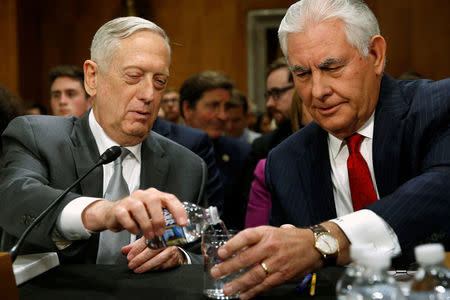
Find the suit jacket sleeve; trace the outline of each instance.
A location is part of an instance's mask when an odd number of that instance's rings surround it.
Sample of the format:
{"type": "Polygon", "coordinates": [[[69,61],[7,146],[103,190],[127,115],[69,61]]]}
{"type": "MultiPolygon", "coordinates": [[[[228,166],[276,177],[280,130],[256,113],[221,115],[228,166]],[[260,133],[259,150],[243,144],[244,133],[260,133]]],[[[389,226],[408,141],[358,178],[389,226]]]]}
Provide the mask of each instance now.
{"type": "MultiPolygon", "coordinates": [[[[0,192],[1,196],[0,205],[0,225],[5,231],[14,236],[19,237],[27,226],[61,194],[62,190],[73,178],[67,174],[49,174],[53,171],[49,167],[52,159],[45,150],[39,148],[42,143],[52,144],[51,140],[35,136],[34,119],[25,117],[21,117],[13,120],[3,134],[4,154],[4,166],[0,171],[0,192]],[[61,181],[50,186],[50,176],[60,177],[61,181]]],[[[49,213],[35,229],[28,236],[27,241],[43,249],[56,250],[55,245],[51,238],[51,232],[57,217],[64,206],[73,199],[81,195],[70,193],[63,199],[62,203],[49,213]]],[[[59,127],[52,130],[64,131],[64,128],[59,127]]],[[[64,149],[56,150],[66,154],[64,149]]],[[[45,134],[52,134],[48,130],[45,134]]]]}

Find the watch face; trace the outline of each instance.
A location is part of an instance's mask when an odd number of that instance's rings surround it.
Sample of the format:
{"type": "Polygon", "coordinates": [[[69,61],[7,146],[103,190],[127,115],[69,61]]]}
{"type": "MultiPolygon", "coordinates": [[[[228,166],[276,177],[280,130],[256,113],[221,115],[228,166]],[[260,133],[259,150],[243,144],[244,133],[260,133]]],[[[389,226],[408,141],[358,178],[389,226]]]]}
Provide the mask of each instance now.
{"type": "Polygon", "coordinates": [[[323,233],[318,235],[316,242],[316,247],[321,250],[324,254],[333,254],[337,252],[338,248],[338,244],[336,239],[332,236],[326,233],[323,233]]]}

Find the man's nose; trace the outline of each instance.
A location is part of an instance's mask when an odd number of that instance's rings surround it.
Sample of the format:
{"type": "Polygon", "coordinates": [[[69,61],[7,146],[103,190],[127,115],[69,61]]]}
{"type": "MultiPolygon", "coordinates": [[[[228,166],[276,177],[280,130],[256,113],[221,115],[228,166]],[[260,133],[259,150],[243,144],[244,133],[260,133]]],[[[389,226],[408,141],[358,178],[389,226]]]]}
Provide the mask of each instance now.
{"type": "Polygon", "coordinates": [[[153,100],[154,94],[153,78],[150,76],[145,76],[141,81],[139,84],[137,93],[136,95],[138,99],[144,101],[144,102],[148,102],[153,100]]]}
{"type": "Polygon", "coordinates": [[[329,85],[328,81],[325,76],[324,76],[319,73],[317,73],[312,75],[312,89],[311,91],[313,98],[323,101],[327,96],[331,94],[331,89],[329,85]]]}

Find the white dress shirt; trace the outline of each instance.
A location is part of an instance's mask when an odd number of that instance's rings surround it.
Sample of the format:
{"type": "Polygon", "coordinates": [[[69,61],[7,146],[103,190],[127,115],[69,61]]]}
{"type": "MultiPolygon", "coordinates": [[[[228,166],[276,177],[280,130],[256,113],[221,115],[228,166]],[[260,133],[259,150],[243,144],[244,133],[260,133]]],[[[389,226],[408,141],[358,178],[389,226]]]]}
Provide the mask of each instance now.
{"type": "MultiPolygon", "coordinates": [[[[58,218],[56,223],[57,235],[53,237],[58,248],[62,249],[70,245],[70,241],[75,240],[88,239],[92,232],[86,229],[83,224],[81,216],[84,209],[93,202],[99,200],[99,198],[91,197],[80,197],[73,200],[65,206],[58,218]],[[67,241],[61,241],[60,235],[67,241]]],[[[124,179],[127,183],[130,193],[138,189],[140,185],[141,159],[141,148],[142,142],[137,145],[125,148],[131,152],[122,162],[124,179]]],[[[110,147],[119,145],[108,136],[96,120],[92,110],[89,113],[89,125],[97,145],[100,154],[110,147]]],[[[107,190],[106,189],[114,171],[114,161],[103,166],[103,196],[107,190]]],[[[183,253],[187,260],[187,264],[191,264],[191,259],[184,249],[178,247],[183,253]]],[[[130,233],[130,244],[136,240],[136,235],[130,233]]]]}
{"type": "MultiPolygon", "coordinates": [[[[354,212],[352,202],[348,175],[347,162],[349,154],[348,148],[345,141],[328,134],[328,146],[331,168],[331,173],[337,218],[330,221],[338,224],[352,244],[367,243],[371,244],[377,249],[389,252],[393,256],[401,253],[401,251],[397,236],[389,225],[380,217],[371,210],[365,209],[354,212]]],[[[374,121],[374,112],[370,118],[357,132],[364,137],[360,148],[360,152],[367,163],[378,199],[379,195],[374,174],[372,152],[374,121]]]]}
{"type": "MultiPolygon", "coordinates": [[[[100,199],[93,197],[80,197],[73,200],[65,206],[57,220],[56,227],[59,233],[65,238],[69,240],[73,240],[88,239],[92,233],[84,227],[81,217],[83,210],[91,203],[100,199]]],[[[141,158],[141,142],[140,144],[130,147],[126,147],[131,153],[125,157],[122,163],[123,169],[123,174],[124,178],[127,183],[130,193],[138,189],[140,184],[141,158]]],[[[89,113],[89,125],[97,145],[100,155],[107,149],[113,146],[119,145],[109,137],[106,134],[96,120],[92,110],[89,113]]],[[[113,167],[114,161],[103,166],[103,194],[105,194],[108,183],[114,171],[113,167]]],[[[135,235],[131,235],[131,242],[135,241],[135,235]]]]}

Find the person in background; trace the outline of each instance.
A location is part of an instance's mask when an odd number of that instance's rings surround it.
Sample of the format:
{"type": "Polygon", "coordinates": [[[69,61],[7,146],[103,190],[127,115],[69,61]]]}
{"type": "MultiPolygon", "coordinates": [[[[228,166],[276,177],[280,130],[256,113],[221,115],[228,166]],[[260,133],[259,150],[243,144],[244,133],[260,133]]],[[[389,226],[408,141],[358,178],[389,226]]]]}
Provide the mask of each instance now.
{"type": "Polygon", "coordinates": [[[44,106],[39,103],[33,103],[35,102],[28,104],[26,110],[26,114],[31,115],[47,115],[47,110],[44,106]]]}
{"type": "Polygon", "coordinates": [[[203,261],[201,257],[192,255],[183,249],[174,246],[150,249],[145,241],[164,234],[166,228],[163,209],[167,209],[173,216],[176,223],[182,226],[187,225],[187,213],[180,199],[202,206],[207,205],[204,194],[207,170],[204,162],[200,157],[184,147],[151,131],[169,75],[171,56],[169,40],[162,28],[147,20],[136,17],[115,18],[101,26],[94,36],[91,47],[91,59],[84,61],[85,87],[93,101],[93,109],[81,117],[25,116],[14,119],[3,134],[6,167],[0,169],[0,194],[0,207],[8,209],[0,209],[0,226],[11,236],[18,238],[33,219],[54,201],[64,190],[98,161],[99,156],[112,146],[120,146],[122,155],[114,161],[94,170],[62,200],[28,236],[22,252],[38,252],[57,251],[61,263],[122,264],[137,273],[153,270],[167,269],[182,264],[203,261]]]}
{"type": "Polygon", "coordinates": [[[82,69],[76,66],[70,65],[62,65],[52,68],[49,73],[50,87],[50,103],[53,115],[58,116],[74,116],[78,118],[82,117],[91,107],[92,105],[89,94],[85,91],[84,84],[84,74],[82,69]]]}
{"type": "Polygon", "coordinates": [[[161,104],[161,109],[163,110],[164,114],[162,118],[170,122],[184,124],[184,121],[181,115],[180,108],[180,96],[177,90],[176,90],[172,88],[168,88],[164,93],[161,104]]]}
{"type": "Polygon", "coordinates": [[[250,144],[257,138],[262,135],[253,131],[248,128],[248,117],[249,119],[248,103],[246,97],[238,90],[234,89],[230,100],[227,104],[226,112],[227,114],[227,119],[225,127],[225,134],[228,136],[250,144]]]}
{"type": "Polygon", "coordinates": [[[254,176],[254,172],[258,162],[262,159],[267,157],[268,152],[292,134],[291,122],[290,117],[292,100],[294,93],[294,87],[293,78],[286,61],[285,57],[280,57],[271,63],[268,67],[266,78],[266,91],[265,93],[267,113],[272,116],[276,123],[277,128],[268,132],[260,137],[254,140],[251,146],[251,151],[246,164],[244,175],[244,186],[243,190],[246,201],[242,203],[242,207],[239,207],[238,211],[242,211],[245,219],[246,210],[248,206],[249,193],[254,176]]]}
{"type": "Polygon", "coordinates": [[[267,113],[262,113],[258,115],[256,126],[256,131],[262,134],[264,134],[269,132],[272,130],[271,123],[272,119],[270,115],[266,112],[267,113]]]}
{"type": "Polygon", "coordinates": [[[200,129],[207,133],[213,144],[216,163],[218,167],[223,181],[224,191],[224,212],[222,218],[228,228],[238,229],[243,228],[245,215],[241,216],[237,208],[242,206],[242,177],[246,159],[250,151],[250,147],[247,143],[224,136],[224,130],[227,119],[226,106],[230,99],[234,84],[231,80],[220,72],[210,71],[204,71],[193,75],[185,80],[180,89],[180,95],[182,111],[183,116],[187,125],[194,128],[200,129]]]}
{"type": "Polygon", "coordinates": [[[224,259],[236,253],[237,255],[211,269],[213,277],[218,278],[250,266],[251,270],[223,287],[225,294],[230,295],[240,292],[240,299],[246,299],[289,280],[299,279],[323,266],[349,263],[349,244],[372,244],[378,250],[395,257],[392,263],[394,268],[406,269],[414,259],[414,247],[433,239],[446,245],[450,239],[449,204],[450,194],[450,78],[435,82],[430,80],[399,81],[384,73],[386,58],[386,41],[381,35],[376,17],[362,0],[303,0],[291,5],[282,21],[278,32],[281,48],[288,61],[298,93],[314,121],[294,134],[270,152],[266,164],[266,183],[272,198],[270,225],[250,228],[239,233],[218,250],[218,255],[224,259]]]}
{"type": "Polygon", "coordinates": [[[253,131],[258,132],[257,126],[258,118],[258,109],[255,103],[249,99],[248,100],[248,110],[249,114],[248,115],[248,119],[247,124],[248,122],[248,128],[253,131]]]}
{"type": "MultiPolygon", "coordinates": [[[[254,173],[254,180],[252,181],[249,198],[248,206],[246,211],[245,228],[254,227],[262,225],[267,225],[269,221],[271,206],[271,197],[265,182],[265,167],[266,159],[261,159],[256,166],[254,173]]],[[[292,132],[295,132],[307,125],[312,121],[312,117],[306,109],[297,92],[294,93],[291,105],[290,121],[291,119],[292,132]]]]}

